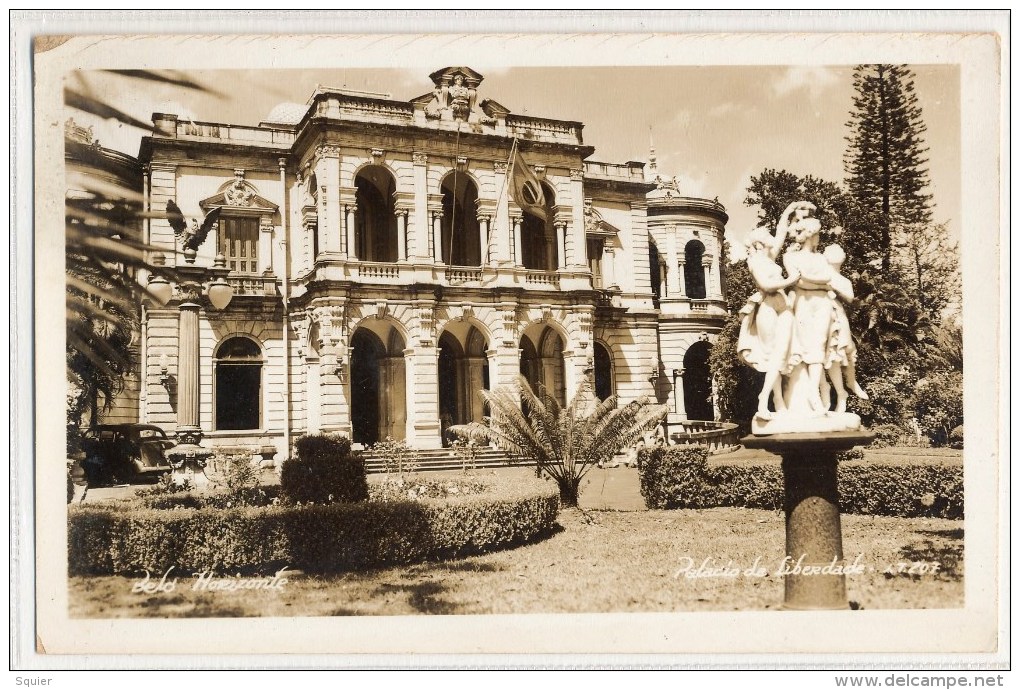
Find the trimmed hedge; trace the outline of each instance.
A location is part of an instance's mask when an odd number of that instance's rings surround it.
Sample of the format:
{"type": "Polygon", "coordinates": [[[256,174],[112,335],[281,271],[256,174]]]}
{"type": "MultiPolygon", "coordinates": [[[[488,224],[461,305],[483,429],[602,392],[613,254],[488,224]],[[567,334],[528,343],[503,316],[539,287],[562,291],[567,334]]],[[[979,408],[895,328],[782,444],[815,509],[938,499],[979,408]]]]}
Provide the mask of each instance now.
{"type": "Polygon", "coordinates": [[[280,483],[283,494],[294,503],[314,503],[355,502],[368,500],[368,492],[365,464],[361,454],[351,451],[351,439],[341,435],[315,434],[301,437],[295,443],[296,457],[284,462],[281,469],[280,483]]]}
{"type": "MultiPolygon", "coordinates": [[[[641,492],[647,506],[654,509],[730,507],[783,509],[783,482],[779,458],[730,461],[724,456],[709,462],[707,450],[696,445],[645,450],[639,468],[641,492]]],[[[843,461],[838,464],[838,482],[841,512],[906,517],[932,517],[962,519],[964,514],[963,485],[963,464],[953,458],[899,459],[870,459],[866,458],[843,461]]]]}
{"type": "Polygon", "coordinates": [[[86,505],[69,509],[69,561],[71,574],[132,574],[144,571],[163,572],[173,566],[177,574],[210,571],[273,571],[284,565],[309,571],[337,571],[468,555],[521,544],[552,531],[559,508],[558,492],[553,485],[530,482],[524,486],[496,483],[490,492],[460,498],[326,504],[320,505],[157,510],[148,508],[129,509],[86,505]]]}

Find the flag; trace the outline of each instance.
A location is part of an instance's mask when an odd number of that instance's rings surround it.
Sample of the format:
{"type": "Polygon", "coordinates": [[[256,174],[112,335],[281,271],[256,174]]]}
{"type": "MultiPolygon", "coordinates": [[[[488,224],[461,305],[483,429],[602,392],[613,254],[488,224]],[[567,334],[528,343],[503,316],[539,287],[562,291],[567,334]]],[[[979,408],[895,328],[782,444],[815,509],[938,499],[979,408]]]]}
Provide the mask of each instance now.
{"type": "Polygon", "coordinates": [[[519,207],[543,220],[547,219],[544,194],[541,183],[530,167],[518,152],[513,158],[513,163],[511,174],[512,197],[519,207]]]}

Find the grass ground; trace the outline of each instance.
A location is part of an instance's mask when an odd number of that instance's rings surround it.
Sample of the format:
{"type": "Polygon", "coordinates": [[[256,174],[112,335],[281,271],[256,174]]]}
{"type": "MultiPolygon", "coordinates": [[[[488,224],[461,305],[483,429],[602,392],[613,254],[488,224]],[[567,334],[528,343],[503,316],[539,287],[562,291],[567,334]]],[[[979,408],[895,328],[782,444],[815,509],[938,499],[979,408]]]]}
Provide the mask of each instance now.
{"type": "MultiPolygon", "coordinates": [[[[75,617],[190,617],[374,615],[761,610],[776,608],[782,602],[783,582],[774,572],[784,553],[784,518],[781,512],[728,508],[702,510],[646,511],[637,490],[636,469],[593,470],[581,492],[581,509],[560,512],[561,530],[546,539],[514,549],[457,560],[330,575],[290,573],[288,582],[280,591],[193,592],[191,573],[180,573],[176,589],[170,593],[134,594],[131,587],[139,578],[111,577],[70,578],[70,614],[75,617]],[[693,571],[708,558],[712,567],[733,566],[742,572],[738,576],[691,579],[678,572],[689,562],[693,571]],[[758,558],[768,576],[743,575],[758,558]]],[[[848,598],[858,608],[950,608],[963,606],[963,523],[959,521],[846,515],[842,519],[845,555],[850,562],[860,554],[866,573],[847,577],[848,598]],[[883,573],[891,565],[915,562],[940,564],[937,574],[883,573]]],[[[528,474],[532,470],[512,469],[500,472],[528,474]]]]}

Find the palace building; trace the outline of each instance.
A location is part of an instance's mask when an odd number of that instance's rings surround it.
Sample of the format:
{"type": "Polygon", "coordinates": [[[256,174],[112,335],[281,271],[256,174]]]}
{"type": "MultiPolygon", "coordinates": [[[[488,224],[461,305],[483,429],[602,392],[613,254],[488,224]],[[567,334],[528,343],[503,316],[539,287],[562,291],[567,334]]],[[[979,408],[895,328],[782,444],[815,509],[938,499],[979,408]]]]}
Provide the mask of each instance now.
{"type": "Polygon", "coordinates": [[[143,139],[139,156],[145,205],[156,216],[173,200],[189,224],[183,232],[161,217],[145,221],[144,235],[185,278],[177,285],[149,284],[170,299],[143,304],[138,390],[128,396],[140,422],[154,423],[207,446],[275,445],[284,458],[294,434],[339,431],[366,445],[392,436],[422,449],[442,446],[447,426],[482,418],[481,390],[514,382],[520,374],[565,402],[586,377],[592,377],[598,396],[646,397],[669,406],[668,424],[714,419],[707,352],[726,315],[722,291],[724,209],[717,201],[684,196],[675,181],[658,175],[653,152],[648,164],[594,162],[579,122],[517,115],[482,93],[483,76],[466,67],[449,67],[431,74],[432,91],[406,102],[380,94],[318,87],[306,105],[280,104],[257,126],[187,121],[172,112],[152,115],[156,133],[143,139]],[[198,244],[201,223],[213,211],[219,217],[205,241],[198,244]],[[528,195],[518,185],[521,175],[534,182],[528,195]]]}

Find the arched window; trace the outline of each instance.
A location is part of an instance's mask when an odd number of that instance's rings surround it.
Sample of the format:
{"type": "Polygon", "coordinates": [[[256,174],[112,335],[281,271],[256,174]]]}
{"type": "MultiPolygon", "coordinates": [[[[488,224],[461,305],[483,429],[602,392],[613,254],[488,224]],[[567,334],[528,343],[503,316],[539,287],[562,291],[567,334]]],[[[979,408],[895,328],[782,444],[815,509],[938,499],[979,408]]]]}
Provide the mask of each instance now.
{"type": "Polygon", "coordinates": [[[687,297],[693,299],[705,299],[706,295],[705,270],[702,261],[706,247],[699,240],[692,240],[685,246],[685,254],[684,277],[687,297]]]}
{"type": "Polygon", "coordinates": [[[648,254],[651,288],[653,299],[653,305],[657,307],[662,297],[662,289],[663,275],[660,254],[657,246],[653,239],[649,236],[648,249],[648,254]]]}
{"type": "Polygon", "coordinates": [[[386,168],[376,165],[371,165],[362,169],[356,176],[357,200],[355,252],[358,259],[376,262],[393,262],[398,259],[397,234],[397,224],[394,201],[395,182],[393,177],[386,168]]]}
{"type": "Polygon", "coordinates": [[[214,362],[216,393],[215,416],[215,428],[219,430],[252,430],[261,428],[262,404],[262,371],[263,363],[261,349],[255,341],[245,337],[231,337],[223,342],[217,350],[214,362]]]}
{"type": "Polygon", "coordinates": [[[556,271],[558,266],[558,251],[556,231],[553,223],[554,217],[555,193],[547,183],[541,182],[544,191],[546,219],[544,220],[524,210],[521,228],[521,264],[526,268],[545,271],[556,271]]]}
{"type": "Polygon", "coordinates": [[[595,341],[593,354],[594,380],[595,394],[600,400],[604,400],[614,394],[613,367],[612,357],[607,347],[600,343],[595,341]]]}
{"type": "Polygon", "coordinates": [[[480,245],[479,224],[477,213],[478,190],[475,184],[467,174],[454,172],[444,178],[441,186],[443,198],[442,240],[441,255],[445,263],[456,266],[480,266],[482,262],[482,249],[480,245]]]}

